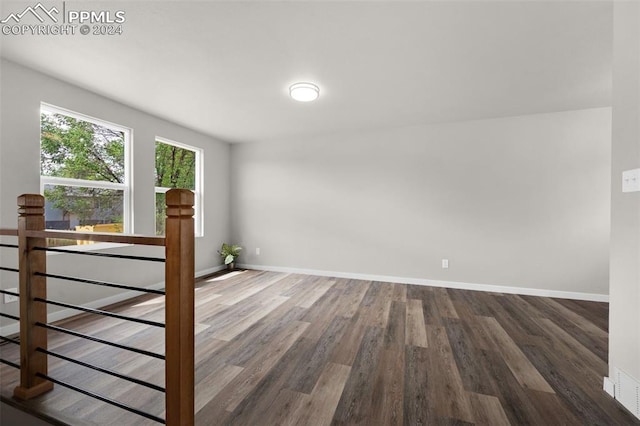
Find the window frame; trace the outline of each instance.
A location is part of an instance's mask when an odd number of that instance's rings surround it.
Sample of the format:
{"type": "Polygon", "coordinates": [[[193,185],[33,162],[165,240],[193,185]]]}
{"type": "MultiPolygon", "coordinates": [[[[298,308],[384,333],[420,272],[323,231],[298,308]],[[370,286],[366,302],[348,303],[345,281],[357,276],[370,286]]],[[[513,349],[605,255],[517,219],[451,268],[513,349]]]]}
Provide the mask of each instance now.
{"type": "MultiPolygon", "coordinates": [[[[88,122],[96,125],[105,127],[123,133],[124,139],[124,183],[119,183],[104,181],[97,181],[82,179],[47,176],[40,174],[40,192],[44,197],[44,190],[46,185],[50,185],[95,188],[100,189],[123,190],[123,230],[122,234],[133,234],[133,207],[132,190],[133,182],[132,151],[133,129],[104,120],[93,117],[50,104],[41,101],[40,108],[40,117],[44,112],[48,113],[65,115],[74,119],[88,122]]],[[[40,141],[42,137],[42,129],[40,132],[40,141]]],[[[42,147],[39,148],[41,153],[42,147]]]]}
{"type": "MultiPolygon", "coordinates": [[[[194,227],[195,237],[204,237],[204,226],[203,215],[204,217],[203,204],[204,168],[204,149],[159,136],[156,136],[154,142],[154,172],[155,174],[156,143],[162,143],[195,152],[194,191],[194,227]]],[[[155,195],[159,193],[165,193],[172,188],[154,186],[154,206],[155,204],[155,195]]],[[[154,212],[154,233],[156,228],[155,217],[154,212]]]]}

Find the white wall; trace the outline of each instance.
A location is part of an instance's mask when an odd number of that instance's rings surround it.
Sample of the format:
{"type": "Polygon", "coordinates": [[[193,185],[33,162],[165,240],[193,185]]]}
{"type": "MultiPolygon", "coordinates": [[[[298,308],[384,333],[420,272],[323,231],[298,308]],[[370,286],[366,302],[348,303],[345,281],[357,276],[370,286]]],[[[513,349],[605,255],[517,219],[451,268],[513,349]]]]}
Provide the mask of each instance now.
{"type": "Polygon", "coordinates": [[[622,171],[640,167],[640,2],[614,2],[614,13],[613,117],[611,215],[610,291],[610,335],[609,356],[610,374],[614,376],[614,367],[619,369],[634,377],[640,386],[640,192],[628,193],[621,193],[622,171]]]}
{"type": "Polygon", "coordinates": [[[339,134],[307,140],[233,145],[231,153],[232,187],[232,240],[247,247],[241,260],[247,264],[518,287],[604,295],[608,294],[608,265],[611,108],[586,110],[406,128],[367,133],[339,134]],[[450,270],[441,269],[442,258],[450,259],[450,270]]]}
{"type": "MultiPolygon", "coordinates": [[[[17,222],[16,197],[21,193],[39,193],[39,143],[40,103],[44,102],[128,127],[133,128],[133,174],[134,232],[138,234],[153,235],[155,231],[154,222],[154,159],[155,137],[159,136],[201,148],[204,152],[204,237],[196,239],[196,271],[206,270],[222,263],[216,252],[222,242],[229,239],[229,145],[116,102],[2,59],[1,74],[0,187],[0,228],[15,228],[17,222]]],[[[145,286],[159,282],[163,279],[163,265],[128,261],[72,257],[68,255],[48,255],[48,271],[88,277],[132,285],[145,286]]],[[[73,303],[84,303],[113,296],[118,292],[111,289],[77,284],[62,284],[50,279],[49,296],[53,299],[60,299],[73,303]]],[[[127,247],[110,251],[163,255],[161,249],[127,247]]],[[[11,266],[17,262],[15,250],[0,249],[2,266],[11,266]]],[[[4,288],[16,287],[18,277],[4,272],[0,286],[4,288]]],[[[11,313],[17,307],[15,303],[11,305],[0,305],[3,311],[11,313]]]]}

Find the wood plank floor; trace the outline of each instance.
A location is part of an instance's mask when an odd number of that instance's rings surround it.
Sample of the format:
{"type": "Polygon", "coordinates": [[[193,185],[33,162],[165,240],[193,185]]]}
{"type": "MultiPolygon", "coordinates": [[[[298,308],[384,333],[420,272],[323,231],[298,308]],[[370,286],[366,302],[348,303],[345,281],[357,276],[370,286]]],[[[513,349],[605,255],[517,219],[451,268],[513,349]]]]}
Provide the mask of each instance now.
{"type": "MultiPolygon", "coordinates": [[[[608,304],[267,272],[243,271],[199,281],[196,293],[196,424],[201,425],[526,425],[629,425],[640,424],[602,390],[602,378],[607,374],[608,304]]],[[[57,386],[53,391],[28,403],[31,408],[71,424],[143,425],[156,423],[57,386]]],[[[50,348],[60,353],[162,385],[164,372],[163,362],[50,331],[50,348]]],[[[164,417],[163,394],[50,357],[50,375],[164,417]]],[[[63,326],[108,339],[161,353],[164,346],[163,330],[118,320],[81,316],[64,322],[63,326]]],[[[116,306],[111,309],[128,315],[163,321],[163,298],[146,296],[116,306]]],[[[18,377],[17,371],[4,365],[0,369],[2,398],[10,398],[18,377]]],[[[17,346],[1,345],[2,358],[18,361],[17,346]]]]}

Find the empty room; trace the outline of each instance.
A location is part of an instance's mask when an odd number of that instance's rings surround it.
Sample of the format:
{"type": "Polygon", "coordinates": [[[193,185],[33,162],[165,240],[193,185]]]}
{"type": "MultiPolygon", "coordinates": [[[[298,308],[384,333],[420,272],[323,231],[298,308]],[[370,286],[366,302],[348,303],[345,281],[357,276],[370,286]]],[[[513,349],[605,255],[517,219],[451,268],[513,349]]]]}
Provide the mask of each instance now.
{"type": "Polygon", "coordinates": [[[477,1],[64,1],[3,1],[0,7],[0,425],[640,425],[640,2],[632,0],[477,1]]]}

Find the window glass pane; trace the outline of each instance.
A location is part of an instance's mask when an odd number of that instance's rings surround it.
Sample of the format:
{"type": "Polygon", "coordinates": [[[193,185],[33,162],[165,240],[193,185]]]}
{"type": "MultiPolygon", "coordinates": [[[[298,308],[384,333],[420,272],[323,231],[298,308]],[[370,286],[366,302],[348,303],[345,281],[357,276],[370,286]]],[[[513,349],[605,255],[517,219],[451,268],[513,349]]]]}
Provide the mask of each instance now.
{"type": "Polygon", "coordinates": [[[176,188],[195,190],[196,160],[196,153],[191,150],[160,142],[156,142],[155,177],[155,187],[176,188]]]}
{"type": "Polygon", "coordinates": [[[155,233],[159,236],[165,235],[166,213],[166,198],[164,193],[157,192],[155,195],[155,224],[156,228],[155,233]]]}
{"type": "Polygon", "coordinates": [[[47,176],[119,183],[124,183],[125,179],[124,142],[124,133],[105,126],[77,119],[61,114],[48,112],[44,109],[41,114],[41,176],[47,176]]]}
{"type": "Polygon", "coordinates": [[[44,193],[45,199],[45,207],[46,229],[69,230],[84,232],[99,232],[122,233],[123,229],[124,191],[120,190],[68,186],[60,185],[45,185],[44,193]]]}

